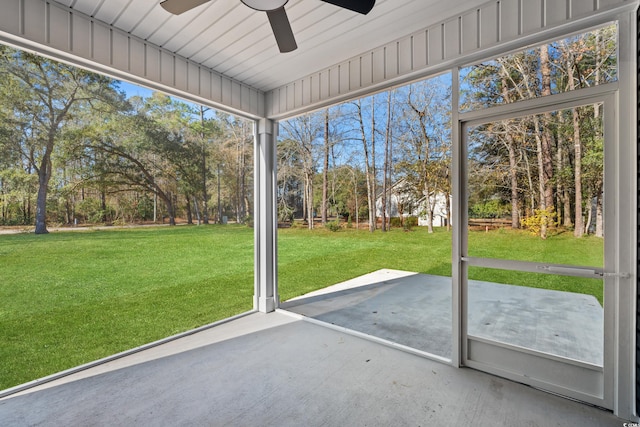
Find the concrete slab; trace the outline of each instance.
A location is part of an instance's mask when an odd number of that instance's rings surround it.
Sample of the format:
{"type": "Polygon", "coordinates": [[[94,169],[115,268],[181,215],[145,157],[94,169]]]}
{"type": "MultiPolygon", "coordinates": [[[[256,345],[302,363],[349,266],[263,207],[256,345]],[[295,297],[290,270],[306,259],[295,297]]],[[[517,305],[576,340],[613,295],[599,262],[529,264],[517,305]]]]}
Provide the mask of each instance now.
{"type": "Polygon", "coordinates": [[[590,295],[476,281],[469,281],[469,314],[468,319],[469,335],[489,339],[554,355],[602,366],[603,362],[604,336],[604,310],[596,298],[590,295]]]}
{"type": "Polygon", "coordinates": [[[446,358],[451,358],[452,325],[451,320],[451,277],[430,276],[395,270],[383,269],[291,300],[281,304],[282,309],[387,340],[446,358]]]}
{"type": "MultiPolygon", "coordinates": [[[[285,302],[280,306],[285,310],[377,337],[446,358],[451,358],[451,330],[452,326],[451,278],[384,269],[285,302]]],[[[603,309],[594,296],[477,281],[469,281],[468,331],[472,335],[602,366],[603,361],[603,309]]]]}
{"type": "Polygon", "coordinates": [[[254,314],[219,326],[185,340],[185,351],[178,351],[182,339],[170,344],[171,348],[155,348],[141,352],[134,360],[113,362],[109,369],[86,371],[81,378],[72,376],[36,391],[0,400],[0,426],[254,426],[451,426],[464,425],[493,426],[621,426],[623,421],[606,412],[470,369],[459,369],[308,322],[298,321],[282,313],[254,314]]]}

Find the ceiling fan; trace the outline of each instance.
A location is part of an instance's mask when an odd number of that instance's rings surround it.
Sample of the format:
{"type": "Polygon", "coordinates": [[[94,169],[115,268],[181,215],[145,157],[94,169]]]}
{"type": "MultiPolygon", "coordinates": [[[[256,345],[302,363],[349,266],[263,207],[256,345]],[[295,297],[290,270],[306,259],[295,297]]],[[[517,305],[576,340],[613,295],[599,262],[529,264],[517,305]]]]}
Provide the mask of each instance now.
{"type": "MultiPolygon", "coordinates": [[[[255,10],[266,12],[273,32],[280,51],[282,53],[290,52],[298,48],[284,7],[289,0],[241,0],[242,3],[255,10]]],[[[212,0],[164,0],[160,4],[165,10],[173,14],[180,14],[212,0]]],[[[368,14],[375,4],[375,0],[321,0],[337,6],[363,14],[368,14]]]]}

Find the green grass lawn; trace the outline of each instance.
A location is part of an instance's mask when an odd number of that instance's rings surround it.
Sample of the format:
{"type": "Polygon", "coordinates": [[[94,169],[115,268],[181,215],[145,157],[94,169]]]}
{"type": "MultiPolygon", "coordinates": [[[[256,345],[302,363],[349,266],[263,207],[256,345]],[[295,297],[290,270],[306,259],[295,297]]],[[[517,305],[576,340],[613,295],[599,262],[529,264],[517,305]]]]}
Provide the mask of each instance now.
{"type": "MultiPolygon", "coordinates": [[[[252,309],[253,283],[253,230],[242,225],[212,226],[151,227],[102,231],[61,232],[38,236],[28,234],[0,235],[0,390],[252,309]]],[[[278,233],[280,298],[284,300],[382,268],[390,268],[447,276],[451,274],[451,234],[441,229],[430,235],[421,227],[407,233],[397,228],[388,233],[345,230],[335,233],[322,228],[311,232],[305,229],[282,229],[278,233]]],[[[471,233],[470,243],[483,250],[475,256],[513,256],[513,238],[528,250],[521,255],[523,259],[537,260],[546,253],[557,263],[597,265],[602,264],[602,240],[593,238],[575,239],[568,235],[560,235],[544,241],[520,232],[471,233]]],[[[473,269],[472,278],[577,292],[590,293],[602,300],[601,282],[542,275],[522,275],[497,270],[473,269]]]]}
{"type": "Polygon", "coordinates": [[[253,292],[253,230],[246,227],[209,226],[205,227],[160,227],[108,231],[64,232],[37,236],[31,234],[0,236],[0,333],[0,389],[8,387],[112,354],[251,309],[253,292]]]}

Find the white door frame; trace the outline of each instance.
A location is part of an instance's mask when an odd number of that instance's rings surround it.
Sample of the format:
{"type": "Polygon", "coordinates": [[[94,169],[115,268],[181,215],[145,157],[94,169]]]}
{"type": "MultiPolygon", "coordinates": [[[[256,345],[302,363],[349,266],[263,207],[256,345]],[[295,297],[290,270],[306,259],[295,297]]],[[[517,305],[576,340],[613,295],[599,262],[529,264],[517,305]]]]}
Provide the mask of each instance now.
{"type": "MultiPolygon", "coordinates": [[[[558,357],[531,350],[468,335],[467,314],[468,281],[466,270],[469,266],[476,266],[539,273],[551,270],[561,271],[566,275],[604,279],[605,307],[604,331],[614,331],[615,294],[613,281],[618,272],[615,266],[615,228],[620,222],[615,205],[619,198],[615,196],[616,166],[619,162],[614,117],[617,83],[594,87],[592,90],[568,92],[557,96],[534,99],[511,105],[482,110],[468,115],[462,113],[460,122],[462,146],[460,152],[462,176],[467,177],[466,163],[467,153],[467,128],[490,122],[568,109],[578,106],[604,102],[605,155],[605,262],[604,269],[585,268],[540,263],[468,257],[467,227],[462,229],[461,259],[463,272],[462,297],[465,304],[464,316],[462,320],[463,351],[462,360],[464,365],[485,371],[593,404],[612,409],[613,399],[613,375],[614,371],[613,334],[604,333],[604,363],[602,367],[592,364],[558,357]]],[[[468,224],[468,204],[466,197],[460,199],[462,224],[468,224]]],[[[462,194],[468,194],[467,179],[462,180],[462,194]]]]}
{"type": "MultiPolygon", "coordinates": [[[[614,265],[606,267],[619,272],[630,272],[630,277],[613,277],[607,285],[607,291],[613,294],[614,316],[607,323],[605,334],[613,337],[613,373],[609,377],[613,383],[612,410],[618,417],[638,422],[640,419],[636,405],[636,326],[638,287],[637,277],[638,261],[637,235],[638,225],[638,193],[637,86],[638,82],[637,59],[637,16],[635,7],[630,11],[622,11],[609,18],[618,21],[618,90],[614,91],[613,128],[608,131],[615,133],[618,164],[609,165],[614,160],[609,154],[607,167],[615,167],[618,174],[608,181],[614,190],[608,189],[608,197],[616,200],[615,213],[618,219],[613,231],[615,240],[611,240],[605,250],[616,255],[609,257],[614,265]]],[[[454,224],[466,224],[460,198],[464,194],[462,162],[461,123],[465,121],[469,122],[486,115],[514,112],[519,109],[535,108],[530,104],[520,103],[494,107],[490,111],[462,113],[458,112],[458,69],[453,67],[452,107],[452,187],[454,196],[452,210],[454,224]]],[[[467,279],[462,259],[466,254],[462,253],[464,235],[459,227],[453,227],[452,265],[452,315],[453,325],[452,348],[452,366],[464,366],[466,308],[462,285],[467,279]]],[[[593,22],[578,24],[566,33],[584,31],[591,27],[606,24],[605,20],[597,20],[593,22]]],[[[577,95],[561,94],[548,99],[561,104],[577,95]]],[[[479,58],[472,58],[460,67],[506,53],[502,51],[479,58]]],[[[598,95],[600,88],[593,91],[589,95],[598,95]]],[[[558,34],[552,34],[553,39],[563,36],[558,34]]],[[[546,103],[534,99],[532,103],[546,103]]],[[[606,96],[609,89],[601,94],[606,96]]],[[[537,39],[538,44],[544,39],[537,39]]]]}

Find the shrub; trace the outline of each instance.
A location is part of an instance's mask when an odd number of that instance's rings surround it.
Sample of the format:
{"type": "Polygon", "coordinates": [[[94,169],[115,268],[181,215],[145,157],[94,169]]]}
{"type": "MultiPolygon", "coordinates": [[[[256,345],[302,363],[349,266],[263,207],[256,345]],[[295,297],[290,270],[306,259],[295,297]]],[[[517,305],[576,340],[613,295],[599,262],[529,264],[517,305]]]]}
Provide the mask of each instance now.
{"type": "Polygon", "coordinates": [[[368,220],[369,211],[367,206],[364,206],[360,208],[358,213],[359,219],[360,221],[364,221],[368,220]]]}
{"type": "Polygon", "coordinates": [[[339,231],[341,228],[340,224],[338,220],[334,220],[326,223],[325,226],[327,229],[333,232],[339,231]]]}
{"type": "Polygon", "coordinates": [[[405,223],[405,227],[410,228],[418,225],[418,217],[414,216],[410,216],[410,217],[405,218],[404,225],[405,223]]]}
{"type": "Polygon", "coordinates": [[[540,235],[543,223],[547,225],[547,227],[552,227],[557,225],[555,220],[557,216],[557,214],[552,206],[543,210],[541,209],[537,209],[534,211],[534,215],[521,219],[520,224],[526,229],[533,235],[540,235]]]}
{"type": "Polygon", "coordinates": [[[469,210],[469,218],[500,218],[509,214],[510,214],[510,206],[498,199],[492,199],[481,203],[477,203],[471,206],[469,210]]]}
{"type": "Polygon", "coordinates": [[[136,209],[136,213],[139,219],[144,220],[149,220],[153,219],[153,201],[147,194],[143,194],[140,198],[137,204],[136,209]]]}
{"type": "Polygon", "coordinates": [[[294,209],[290,207],[285,204],[280,203],[278,207],[278,221],[281,222],[285,222],[292,223],[294,219],[294,209]]]}
{"type": "Polygon", "coordinates": [[[399,217],[392,217],[389,219],[389,223],[390,227],[402,227],[402,219],[399,217]]]}

